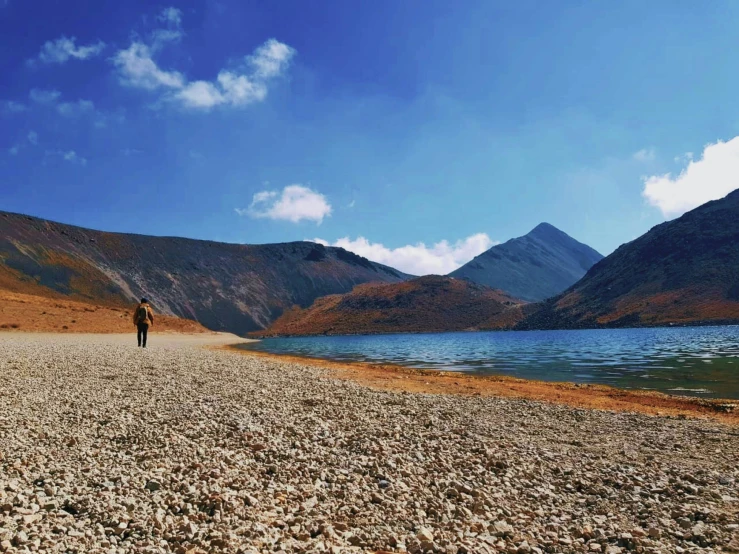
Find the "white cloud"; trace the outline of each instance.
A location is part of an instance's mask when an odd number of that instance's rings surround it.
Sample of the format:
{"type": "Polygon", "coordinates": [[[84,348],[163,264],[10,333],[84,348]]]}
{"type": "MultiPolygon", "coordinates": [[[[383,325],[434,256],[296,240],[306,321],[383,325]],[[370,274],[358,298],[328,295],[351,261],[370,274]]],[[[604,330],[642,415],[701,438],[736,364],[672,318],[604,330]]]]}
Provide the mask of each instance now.
{"type": "Polygon", "coordinates": [[[37,103],[46,104],[51,104],[55,103],[61,94],[59,91],[53,90],[49,90],[39,89],[33,88],[29,93],[29,98],[33,101],[37,103]]]}
{"type": "Polygon", "coordinates": [[[87,165],[87,159],[78,155],[75,151],[71,150],[62,153],[63,160],[73,163],[77,163],[81,165],[87,165]]]}
{"type": "MultiPolygon", "coordinates": [[[[162,70],[152,57],[156,47],[151,47],[139,41],[133,42],[128,49],[117,52],[112,60],[118,69],[121,82],[126,85],[150,90],[169,89],[163,98],[180,103],[184,107],[193,109],[208,110],[218,106],[240,107],[264,100],[268,92],[268,81],[282,74],[286,69],[295,53],[294,49],[274,39],[270,39],[256,49],[252,55],[245,57],[241,68],[225,69],[221,70],[214,81],[202,80],[188,81],[180,72],[162,70]]],[[[175,21],[178,27],[181,15],[173,16],[166,9],[166,21],[175,21]]]]}
{"type": "Polygon", "coordinates": [[[269,39],[261,46],[255,50],[254,54],[248,57],[247,61],[254,67],[254,76],[263,79],[269,79],[279,75],[285,70],[295,52],[291,47],[274,39],[269,39]]]}
{"type": "Polygon", "coordinates": [[[162,12],[157,16],[157,20],[165,24],[167,28],[156,29],[152,34],[152,46],[154,50],[157,50],[169,42],[177,42],[185,35],[181,28],[182,22],[182,11],[174,7],[169,7],[162,10],[162,12]]]}
{"type": "Polygon", "coordinates": [[[6,101],[1,104],[2,108],[2,113],[7,114],[14,114],[24,112],[29,108],[23,104],[18,102],[12,101],[6,101]]]}
{"type": "Polygon", "coordinates": [[[10,155],[14,156],[18,154],[19,150],[19,146],[15,145],[17,146],[10,147],[8,150],[9,155],[10,155]]]}
{"type": "Polygon", "coordinates": [[[45,156],[57,156],[66,161],[71,163],[80,165],[85,166],[87,163],[87,159],[83,157],[78,155],[75,150],[50,150],[45,152],[45,156]]]}
{"type": "Polygon", "coordinates": [[[330,243],[322,239],[312,239],[324,245],[341,247],[378,263],[384,264],[413,275],[427,275],[432,274],[445,275],[453,271],[498,243],[494,241],[485,233],[479,233],[457,241],[452,244],[445,240],[439,242],[430,247],[423,243],[408,245],[397,248],[389,248],[380,243],[372,243],[363,237],[359,237],[355,240],[346,237],[330,243]]]}
{"type": "Polygon", "coordinates": [[[34,131],[30,131],[27,136],[28,141],[33,145],[37,145],[38,143],[38,134],[34,131]]]}
{"type": "Polygon", "coordinates": [[[304,186],[295,184],[285,187],[281,193],[276,191],[264,191],[256,193],[253,197],[252,202],[248,209],[235,209],[239,215],[248,215],[258,218],[266,218],[276,220],[284,220],[297,223],[303,220],[313,221],[320,224],[324,218],[330,216],[332,208],[324,195],[304,186]]]}
{"type": "Polygon", "coordinates": [[[57,104],[57,111],[62,115],[68,117],[77,116],[81,114],[93,112],[95,108],[93,102],[88,100],[79,100],[76,102],[68,102],[57,104]]]}
{"type": "Polygon", "coordinates": [[[643,162],[644,163],[654,161],[656,158],[656,151],[652,148],[647,149],[642,149],[632,155],[633,159],[639,162],[643,162]]]}
{"type": "Polygon", "coordinates": [[[660,209],[665,217],[678,216],[704,203],[721,198],[739,187],[739,136],[726,142],[720,141],[706,146],[700,159],[696,162],[691,157],[687,166],[676,178],[669,174],[645,177],[643,195],[648,203],[660,209]]]}
{"type": "Polygon", "coordinates": [[[173,7],[168,7],[163,9],[161,13],[157,17],[158,20],[168,25],[178,28],[181,26],[182,16],[182,11],[177,8],[173,7]]]}
{"type": "Polygon", "coordinates": [[[39,54],[38,59],[43,62],[48,63],[63,63],[72,58],[83,60],[97,56],[104,50],[106,44],[101,41],[87,46],[76,46],[76,37],[62,37],[54,41],[49,41],[44,44],[39,54]]]}
{"type": "Polygon", "coordinates": [[[162,71],[152,59],[149,47],[140,42],[133,42],[128,49],[119,51],[112,60],[119,70],[121,81],[126,85],[152,90],[162,87],[181,89],[185,83],[183,76],[177,72],[162,71]]]}

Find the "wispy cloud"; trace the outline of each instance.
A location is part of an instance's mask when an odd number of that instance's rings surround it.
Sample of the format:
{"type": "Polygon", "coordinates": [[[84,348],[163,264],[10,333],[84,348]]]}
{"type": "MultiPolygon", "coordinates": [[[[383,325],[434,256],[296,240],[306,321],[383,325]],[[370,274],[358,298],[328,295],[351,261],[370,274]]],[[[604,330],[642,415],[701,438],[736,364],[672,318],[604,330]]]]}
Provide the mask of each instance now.
{"type": "Polygon", "coordinates": [[[296,184],[285,187],[281,192],[275,191],[264,191],[256,193],[249,208],[234,210],[240,215],[248,215],[252,217],[289,221],[295,223],[305,220],[320,224],[324,218],[330,216],[332,207],[324,195],[309,188],[301,185],[296,184]]]}
{"type": "Polygon", "coordinates": [[[38,143],[38,134],[34,131],[33,130],[28,133],[27,138],[28,142],[33,145],[37,145],[38,143]]]}
{"type": "Polygon", "coordinates": [[[15,114],[24,112],[28,109],[26,105],[15,101],[5,101],[0,104],[0,112],[4,114],[15,114]]]}
{"type": "Polygon", "coordinates": [[[100,55],[107,45],[101,41],[85,46],[77,46],[75,37],[68,38],[63,36],[55,41],[47,41],[42,47],[38,57],[28,61],[31,65],[38,61],[48,63],[64,63],[71,59],[85,60],[100,55]]]}
{"type": "Polygon", "coordinates": [[[157,17],[157,21],[164,23],[164,28],[155,29],[151,35],[153,50],[157,50],[169,42],[178,42],[184,35],[182,28],[182,11],[174,7],[166,7],[157,17]]]}
{"type": "Polygon", "coordinates": [[[89,100],[79,100],[76,102],[65,102],[57,105],[57,111],[62,115],[68,117],[72,117],[87,113],[92,113],[95,109],[94,103],[89,100]]]}
{"type": "Polygon", "coordinates": [[[12,156],[14,156],[18,154],[19,150],[19,146],[16,145],[11,147],[8,150],[8,154],[12,156]]]}
{"type": "Polygon", "coordinates": [[[122,84],[151,91],[162,90],[162,99],[176,103],[186,108],[206,111],[218,106],[241,107],[264,100],[268,93],[268,83],[285,72],[295,54],[295,49],[274,39],[268,40],[234,67],[221,69],[214,80],[189,80],[179,71],[160,68],[154,57],[159,48],[168,41],[179,40],[182,35],[182,12],[175,8],[167,8],[160,13],[157,19],[166,25],[166,29],[159,29],[153,33],[149,44],[141,40],[135,40],[125,49],[119,50],[112,58],[122,84]]]}
{"type": "Polygon", "coordinates": [[[34,102],[42,104],[52,104],[57,101],[61,94],[58,90],[50,90],[33,88],[29,93],[29,98],[34,102]]]}
{"type": "Polygon", "coordinates": [[[393,248],[389,248],[380,243],[373,243],[361,236],[354,240],[347,237],[342,238],[332,243],[318,238],[312,241],[329,246],[341,247],[376,262],[384,264],[413,275],[423,275],[434,274],[445,275],[455,270],[498,243],[494,241],[485,233],[478,233],[452,243],[444,240],[429,246],[424,243],[420,243],[393,248]]]}
{"type": "Polygon", "coordinates": [[[704,203],[721,198],[739,187],[739,182],[736,177],[739,172],[739,136],[725,142],[721,141],[705,146],[701,158],[695,162],[691,155],[684,159],[689,163],[676,177],[669,174],[651,176],[644,179],[643,195],[649,204],[658,208],[666,218],[678,216],[704,203]]]}
{"type": "Polygon", "coordinates": [[[642,149],[634,153],[632,157],[636,161],[645,163],[654,161],[656,158],[656,153],[654,148],[648,148],[646,149],[642,149]]]}
{"type": "Polygon", "coordinates": [[[125,116],[122,110],[112,113],[107,113],[96,109],[95,105],[93,101],[84,99],[68,102],[60,102],[61,92],[54,90],[32,89],[29,94],[30,99],[34,102],[41,105],[55,109],[58,114],[67,118],[72,118],[86,116],[92,118],[95,127],[106,127],[110,121],[116,121],[121,122],[125,120],[125,116]]]}
{"type": "Polygon", "coordinates": [[[48,157],[57,157],[69,163],[83,166],[87,166],[87,159],[77,154],[77,152],[73,150],[49,150],[44,153],[48,157]]]}

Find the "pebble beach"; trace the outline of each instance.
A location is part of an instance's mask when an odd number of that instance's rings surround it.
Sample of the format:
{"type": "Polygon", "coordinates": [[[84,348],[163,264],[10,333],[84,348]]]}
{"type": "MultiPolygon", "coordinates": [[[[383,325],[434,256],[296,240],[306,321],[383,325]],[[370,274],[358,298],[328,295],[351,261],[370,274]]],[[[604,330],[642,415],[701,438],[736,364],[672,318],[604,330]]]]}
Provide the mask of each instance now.
{"type": "Polygon", "coordinates": [[[594,410],[523,399],[375,390],[348,379],[336,379],[327,368],[214,348],[233,341],[233,337],[152,335],[149,349],[136,349],[134,335],[60,335],[0,333],[0,552],[161,553],[326,553],[361,552],[507,553],[524,554],[579,552],[626,553],[739,552],[739,428],[715,420],[594,410]]]}

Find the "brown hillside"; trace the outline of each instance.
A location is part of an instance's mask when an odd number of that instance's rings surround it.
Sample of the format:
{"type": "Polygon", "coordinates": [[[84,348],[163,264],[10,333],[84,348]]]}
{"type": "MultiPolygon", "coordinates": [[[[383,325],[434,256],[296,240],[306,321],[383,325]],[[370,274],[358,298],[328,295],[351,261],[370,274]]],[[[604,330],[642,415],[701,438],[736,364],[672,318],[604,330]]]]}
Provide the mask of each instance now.
{"type": "Polygon", "coordinates": [[[500,291],[466,281],[441,276],[427,276],[396,284],[371,284],[359,285],[350,293],[319,298],[312,306],[306,309],[295,307],[284,314],[267,331],[254,333],[258,336],[364,334],[408,332],[436,332],[512,328],[530,311],[526,304],[500,291]]]}
{"type": "Polygon", "coordinates": [[[231,244],[181,238],[103,232],[66,225],[28,216],[0,212],[0,289],[116,307],[128,307],[143,295],[149,298],[160,313],[196,320],[208,328],[241,334],[266,327],[292,305],[307,307],[317,298],[325,295],[349,292],[356,285],[368,282],[397,282],[408,278],[403,274],[344,250],[306,242],[258,245],[231,244]]]}
{"type": "MultiPolygon", "coordinates": [[[[0,290],[0,331],[52,332],[73,333],[133,333],[135,329],[132,322],[134,305],[126,308],[111,306],[102,306],[48,296],[32,295],[0,290]]],[[[155,324],[151,332],[204,333],[210,332],[195,321],[169,316],[155,314],[155,324]]]]}

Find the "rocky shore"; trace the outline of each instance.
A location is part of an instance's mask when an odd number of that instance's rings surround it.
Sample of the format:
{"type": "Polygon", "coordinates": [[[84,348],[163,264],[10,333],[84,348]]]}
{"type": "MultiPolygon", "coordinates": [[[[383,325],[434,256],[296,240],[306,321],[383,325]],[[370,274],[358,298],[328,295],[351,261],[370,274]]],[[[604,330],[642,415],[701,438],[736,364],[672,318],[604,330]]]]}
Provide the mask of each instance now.
{"type": "Polygon", "coordinates": [[[34,335],[0,333],[0,552],[168,553],[355,552],[391,551],[456,553],[625,552],[739,552],[739,429],[715,421],[588,410],[521,399],[377,391],[315,366],[201,347],[215,338],[153,337],[150,349],[137,350],[128,336],[34,335]]]}

